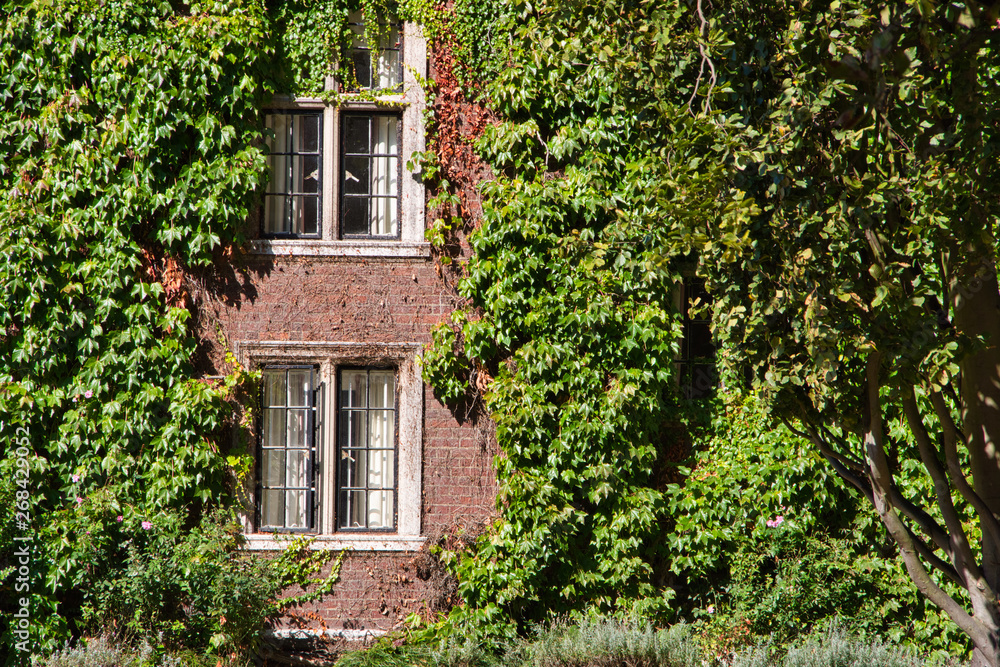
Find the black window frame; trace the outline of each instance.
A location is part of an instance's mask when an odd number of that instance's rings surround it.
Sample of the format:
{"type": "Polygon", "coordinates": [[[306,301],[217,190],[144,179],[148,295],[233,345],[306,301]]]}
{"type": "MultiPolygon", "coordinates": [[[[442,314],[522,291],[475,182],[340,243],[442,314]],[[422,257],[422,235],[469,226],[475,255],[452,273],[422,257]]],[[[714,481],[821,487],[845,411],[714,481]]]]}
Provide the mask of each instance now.
{"type": "MultiPolygon", "coordinates": [[[[337,427],[334,436],[335,441],[334,454],[334,504],[333,531],[339,533],[372,533],[393,534],[398,532],[399,496],[399,369],[393,366],[368,366],[345,365],[336,367],[336,388],[334,409],[337,427]],[[393,484],[391,489],[393,496],[391,527],[375,528],[365,527],[341,527],[341,518],[345,510],[341,502],[342,481],[341,476],[341,465],[342,447],[340,426],[342,417],[341,395],[344,372],[357,372],[365,371],[368,378],[371,372],[392,372],[394,380],[393,393],[393,484]]],[[[369,397],[366,397],[365,414],[371,409],[369,397]]],[[[348,487],[348,490],[359,490],[361,487],[348,487]]],[[[383,489],[369,489],[366,481],[365,491],[383,489]]],[[[371,451],[370,446],[366,446],[366,451],[371,451]]],[[[370,382],[366,382],[366,387],[370,387],[370,382]]]]}
{"type": "MultiPolygon", "coordinates": [[[[285,374],[286,392],[286,406],[282,406],[286,411],[293,408],[287,404],[288,370],[311,370],[311,388],[309,392],[312,405],[308,406],[306,434],[308,445],[305,449],[310,453],[306,466],[307,483],[306,492],[306,526],[301,528],[282,526],[271,526],[263,524],[265,449],[278,449],[264,447],[265,410],[272,409],[264,403],[265,386],[263,382],[259,394],[259,416],[257,420],[257,435],[254,507],[254,527],[256,533],[313,534],[319,532],[318,523],[319,500],[321,496],[319,468],[320,455],[319,434],[321,386],[319,368],[312,364],[268,364],[261,367],[262,372],[283,370],[285,374]]],[[[268,487],[289,490],[285,484],[280,487],[268,487]]],[[[287,454],[284,469],[287,475],[287,454]]],[[[283,449],[287,452],[288,448],[286,441],[283,449]]]]}
{"type": "MultiPolygon", "coordinates": [[[[286,198],[286,216],[290,215],[289,209],[293,197],[312,197],[312,193],[272,192],[273,173],[269,178],[261,203],[260,214],[260,236],[266,239],[301,239],[318,240],[323,238],[324,204],[324,177],[325,114],[323,109],[291,109],[273,108],[263,110],[265,128],[267,116],[276,115],[284,115],[288,116],[303,115],[315,116],[318,121],[317,151],[315,154],[318,158],[318,168],[317,191],[315,195],[317,202],[317,220],[315,233],[280,232],[269,232],[266,228],[266,202],[268,196],[281,196],[286,198]]],[[[287,142],[288,152],[272,153],[268,147],[269,155],[285,155],[291,158],[298,155],[313,155],[313,153],[298,153],[293,150],[294,146],[293,123],[289,123],[287,142]]],[[[286,176],[287,189],[292,187],[293,160],[289,159],[286,176]]]]}
{"type": "Polygon", "coordinates": [[[338,137],[338,213],[337,218],[338,234],[339,240],[400,240],[402,231],[402,186],[403,180],[402,150],[403,128],[402,115],[397,112],[387,112],[371,110],[349,110],[341,112],[340,117],[338,137]],[[397,192],[393,197],[396,203],[396,229],[394,235],[371,234],[371,225],[370,208],[372,199],[387,199],[391,196],[374,195],[370,192],[364,195],[346,193],[346,157],[363,157],[369,158],[369,179],[371,172],[371,160],[378,157],[396,157],[396,174],[397,192]],[[375,119],[381,117],[396,118],[396,141],[397,151],[396,155],[384,154],[373,153],[374,134],[371,129],[375,119]],[[348,199],[368,199],[369,234],[345,233],[345,214],[348,199]],[[348,118],[367,118],[369,122],[369,153],[347,153],[347,144],[345,137],[348,118]]]}

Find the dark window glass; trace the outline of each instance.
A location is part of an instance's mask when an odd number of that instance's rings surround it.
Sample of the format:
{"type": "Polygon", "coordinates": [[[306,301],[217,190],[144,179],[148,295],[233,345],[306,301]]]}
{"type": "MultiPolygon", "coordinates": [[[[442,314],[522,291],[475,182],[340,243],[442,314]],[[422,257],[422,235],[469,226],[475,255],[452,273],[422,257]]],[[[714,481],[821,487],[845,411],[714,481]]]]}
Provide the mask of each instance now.
{"type": "Polygon", "coordinates": [[[687,276],[682,285],[681,304],[683,315],[683,338],[681,346],[681,357],[678,363],[681,393],[685,398],[696,399],[711,396],[718,385],[718,375],[715,363],[715,348],[710,328],[710,322],[705,312],[697,317],[691,317],[691,306],[703,307],[710,301],[702,279],[687,276]]]}
{"type": "Polygon", "coordinates": [[[342,118],[341,155],[341,237],[399,237],[400,120],[396,115],[374,114],[345,114],[342,118]]]}

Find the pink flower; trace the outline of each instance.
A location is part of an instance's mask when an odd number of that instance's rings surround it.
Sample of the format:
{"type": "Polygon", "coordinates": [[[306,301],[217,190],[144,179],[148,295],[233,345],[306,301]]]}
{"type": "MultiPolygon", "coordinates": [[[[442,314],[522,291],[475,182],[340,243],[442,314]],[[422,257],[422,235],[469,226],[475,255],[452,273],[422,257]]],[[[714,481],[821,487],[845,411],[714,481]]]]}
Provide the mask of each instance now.
{"type": "Polygon", "coordinates": [[[766,522],[767,527],[772,528],[776,525],[774,521],[769,519],[766,522]]]}
{"type": "Polygon", "coordinates": [[[83,503],[84,501],[84,499],[83,498],[78,496],[75,500],[78,505],[83,503]]]}
{"type": "Polygon", "coordinates": [[[78,401],[78,398],[77,397],[73,397],[72,401],[74,402],[74,403],[78,401]]]}
{"type": "Polygon", "coordinates": [[[714,605],[709,605],[706,610],[708,614],[714,614],[715,608],[714,610],[714,605]]]}
{"type": "Polygon", "coordinates": [[[79,481],[80,480],[80,476],[77,474],[73,474],[72,476],[72,480],[74,483],[79,481]]]}
{"type": "Polygon", "coordinates": [[[118,522],[122,522],[123,521],[123,517],[122,515],[118,515],[116,518],[117,523],[118,522]]]}
{"type": "Polygon", "coordinates": [[[89,399],[90,398],[93,396],[93,392],[91,390],[87,390],[84,394],[84,397],[89,399]]]}
{"type": "Polygon", "coordinates": [[[153,526],[152,522],[143,520],[141,523],[141,525],[144,530],[150,530],[153,526]]]}
{"type": "Polygon", "coordinates": [[[783,516],[779,515],[774,521],[774,525],[776,526],[782,523],[784,520],[783,516]]]}

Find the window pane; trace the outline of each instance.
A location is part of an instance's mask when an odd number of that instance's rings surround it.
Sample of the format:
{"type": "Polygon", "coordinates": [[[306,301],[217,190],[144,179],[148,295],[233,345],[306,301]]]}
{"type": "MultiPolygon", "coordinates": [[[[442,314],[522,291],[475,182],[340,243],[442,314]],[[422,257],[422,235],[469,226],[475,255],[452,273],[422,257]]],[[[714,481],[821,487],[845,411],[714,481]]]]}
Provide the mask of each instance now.
{"type": "Polygon", "coordinates": [[[691,322],[689,330],[690,348],[690,356],[697,358],[710,358],[714,356],[714,346],[710,329],[710,325],[706,322],[691,322]]]}
{"type": "Polygon", "coordinates": [[[372,224],[372,233],[375,235],[385,235],[392,236],[396,235],[397,213],[397,200],[394,198],[384,198],[379,198],[373,199],[371,203],[372,224]]]}
{"type": "Polygon", "coordinates": [[[390,408],[394,407],[395,375],[393,371],[372,371],[369,375],[369,405],[374,408],[390,408]]]}
{"type": "Polygon", "coordinates": [[[368,528],[391,528],[393,525],[393,491],[369,491],[368,528]]]}
{"type": "Polygon", "coordinates": [[[295,120],[294,135],[296,142],[295,151],[300,152],[315,153],[319,151],[320,119],[319,115],[309,114],[299,114],[294,116],[295,120]]]}
{"type": "Polygon", "coordinates": [[[370,52],[366,50],[356,50],[352,52],[352,61],[356,80],[359,88],[371,88],[371,61],[370,52]]]}
{"type": "Polygon", "coordinates": [[[268,370],[264,372],[264,406],[267,407],[285,405],[286,393],[285,385],[286,377],[284,370],[268,370]]]}
{"type": "Polygon", "coordinates": [[[285,410],[282,408],[275,409],[273,408],[264,410],[263,438],[262,445],[265,447],[284,447],[285,443],[285,410]]]}
{"type": "Polygon", "coordinates": [[[351,153],[367,154],[370,152],[369,129],[369,117],[365,116],[353,116],[349,115],[343,117],[344,127],[344,152],[351,153]]]}
{"type": "Polygon", "coordinates": [[[394,485],[394,450],[372,450],[368,452],[368,471],[367,488],[376,488],[391,489],[394,485]]]}
{"type": "Polygon", "coordinates": [[[286,446],[290,448],[302,448],[308,445],[306,438],[307,430],[307,410],[303,409],[289,409],[287,412],[287,439],[286,446]]]}
{"type": "Polygon", "coordinates": [[[373,171],[371,180],[372,186],[371,190],[373,194],[395,196],[397,192],[398,182],[398,165],[397,158],[391,157],[376,157],[372,159],[373,164],[373,171]]]}
{"type": "Polygon", "coordinates": [[[700,398],[711,396],[715,387],[718,382],[717,371],[714,365],[706,364],[694,364],[691,369],[691,380],[688,398],[700,398]]]}
{"type": "Polygon", "coordinates": [[[368,446],[371,448],[384,448],[393,446],[394,422],[394,412],[390,410],[373,410],[369,412],[369,433],[368,446]]]}
{"type": "Polygon", "coordinates": [[[398,155],[398,137],[397,132],[398,118],[391,116],[379,116],[375,118],[376,132],[375,142],[372,152],[378,154],[398,155]]]}
{"type": "Polygon", "coordinates": [[[285,450],[281,449],[265,449],[263,452],[263,467],[262,482],[265,487],[282,487],[285,475],[285,450]]]}
{"type": "Polygon", "coordinates": [[[380,38],[380,45],[382,49],[399,49],[401,45],[399,24],[393,23],[387,27],[386,34],[380,38]]]}
{"type": "Polygon", "coordinates": [[[267,114],[265,118],[265,126],[273,132],[274,136],[266,138],[266,143],[269,148],[271,153],[288,153],[288,124],[289,116],[286,114],[267,114]]]}
{"type": "Polygon", "coordinates": [[[293,206],[294,232],[300,234],[316,234],[319,227],[319,201],[317,197],[313,196],[301,196],[292,198],[293,206]]]}
{"type": "Polygon", "coordinates": [[[289,157],[285,155],[269,155],[267,159],[270,172],[269,181],[267,192],[279,194],[283,194],[287,192],[287,177],[288,161],[289,157]]]}
{"type": "Polygon", "coordinates": [[[286,501],[285,526],[289,528],[306,528],[306,491],[286,491],[286,501]]]}
{"type": "Polygon", "coordinates": [[[293,176],[294,192],[299,193],[319,193],[320,171],[319,155],[305,155],[293,157],[293,176]]]}
{"type": "Polygon", "coordinates": [[[379,53],[377,61],[378,83],[378,88],[389,89],[394,89],[398,87],[399,83],[399,52],[395,50],[386,50],[379,53]]]}
{"type": "Polygon", "coordinates": [[[308,486],[308,472],[307,468],[309,459],[309,450],[287,450],[287,460],[285,486],[292,488],[304,488],[308,486]]]}
{"type": "Polygon", "coordinates": [[[362,157],[358,156],[344,156],[344,192],[350,194],[367,194],[370,192],[371,180],[369,170],[370,162],[370,158],[366,156],[362,157]]]}
{"type": "Polygon", "coordinates": [[[365,235],[369,234],[369,228],[368,209],[369,199],[365,197],[345,197],[344,204],[343,233],[348,235],[357,234],[361,234],[365,235]]]}
{"type": "Polygon", "coordinates": [[[289,406],[312,406],[311,395],[312,388],[311,383],[312,371],[307,369],[294,369],[288,371],[289,406]]]}
{"type": "Polygon", "coordinates": [[[340,405],[343,407],[366,407],[367,383],[368,380],[366,371],[343,371],[341,378],[341,398],[340,405]]]}
{"type": "Polygon", "coordinates": [[[261,515],[263,524],[267,526],[283,526],[284,504],[284,491],[280,490],[273,491],[267,490],[263,492],[261,515]]]}
{"type": "Polygon", "coordinates": [[[342,410],[340,415],[339,424],[339,442],[342,447],[367,447],[367,413],[363,410],[342,410]]]}
{"type": "Polygon", "coordinates": [[[265,201],[264,224],[265,233],[273,234],[286,233],[285,214],[286,198],[282,196],[265,195],[265,201]]]}
{"type": "Polygon", "coordinates": [[[363,449],[345,449],[341,451],[341,464],[339,473],[340,475],[339,483],[342,488],[355,488],[359,487],[363,488],[366,486],[364,476],[367,466],[367,451],[363,449]]]}
{"type": "Polygon", "coordinates": [[[367,491],[352,491],[342,490],[340,494],[340,499],[339,526],[342,528],[365,528],[366,505],[367,491]]]}

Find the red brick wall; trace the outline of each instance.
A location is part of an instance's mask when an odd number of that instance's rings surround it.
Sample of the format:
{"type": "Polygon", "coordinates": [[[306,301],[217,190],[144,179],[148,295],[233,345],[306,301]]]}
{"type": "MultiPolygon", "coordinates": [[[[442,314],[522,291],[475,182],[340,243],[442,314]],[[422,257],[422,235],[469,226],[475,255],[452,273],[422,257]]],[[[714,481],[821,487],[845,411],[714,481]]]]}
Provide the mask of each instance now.
{"type": "MultiPolygon", "coordinates": [[[[201,276],[193,293],[197,317],[196,328],[202,341],[198,363],[206,375],[227,373],[216,332],[217,323],[229,342],[271,340],[357,342],[430,342],[430,327],[446,319],[458,301],[430,259],[370,259],[242,255],[218,264],[209,275],[201,276]]],[[[476,532],[493,513],[495,494],[492,436],[488,421],[468,413],[466,405],[454,410],[441,404],[426,386],[423,415],[422,532],[432,543],[443,534],[476,532]]],[[[288,618],[289,623],[318,629],[391,630],[411,612],[425,613],[442,608],[453,585],[430,567],[427,554],[408,552],[355,552],[347,554],[334,593],[288,618]]]]}

